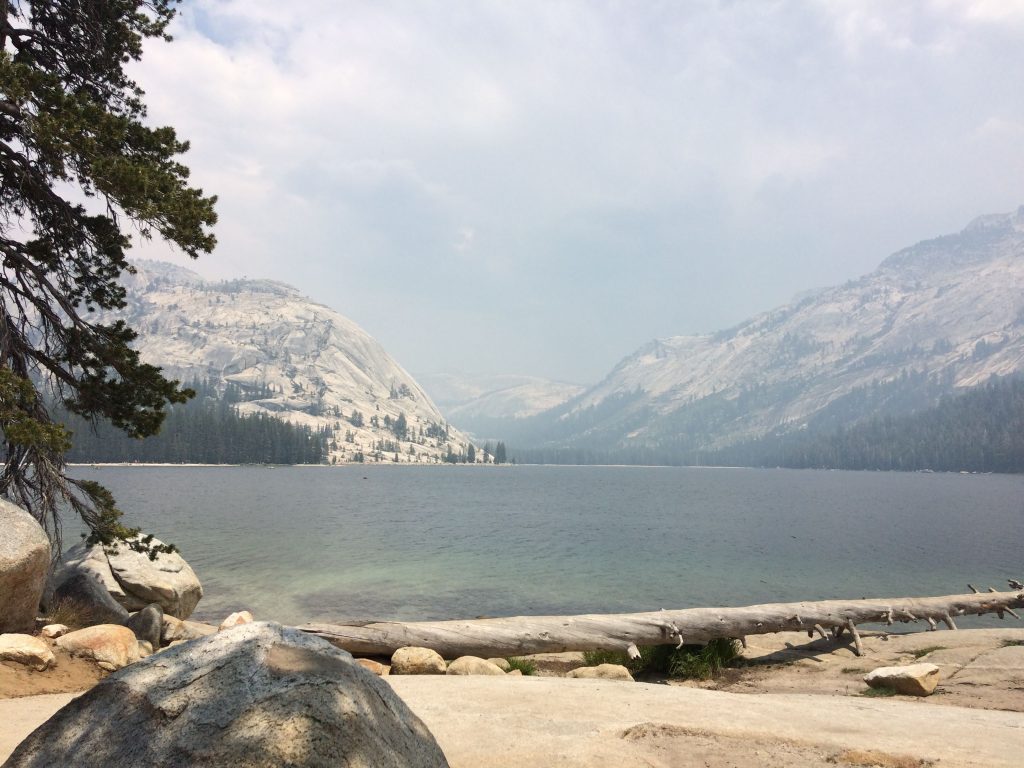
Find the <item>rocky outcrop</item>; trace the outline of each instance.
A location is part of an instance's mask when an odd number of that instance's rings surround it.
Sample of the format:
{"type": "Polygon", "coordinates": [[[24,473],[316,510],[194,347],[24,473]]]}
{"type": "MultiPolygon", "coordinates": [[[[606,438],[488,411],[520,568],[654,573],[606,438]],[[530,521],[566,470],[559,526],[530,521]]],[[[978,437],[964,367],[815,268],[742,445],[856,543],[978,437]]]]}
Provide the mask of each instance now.
{"type": "Polygon", "coordinates": [[[74,655],[95,661],[101,668],[112,671],[120,669],[139,660],[143,656],[138,639],[132,630],[120,625],[101,624],[71,632],[57,639],[56,646],[74,655]]]}
{"type": "Polygon", "coordinates": [[[9,661],[28,666],[38,671],[43,671],[55,664],[55,656],[45,641],[30,635],[15,633],[0,634],[0,660],[9,661]]]}
{"type": "Polygon", "coordinates": [[[625,666],[613,664],[600,664],[600,665],[589,667],[582,667],[572,670],[566,674],[566,678],[587,679],[595,679],[614,680],[628,682],[634,682],[633,678],[625,666]]]}
{"type": "Polygon", "coordinates": [[[169,768],[195,764],[210,767],[256,768],[342,765],[387,768],[440,768],[448,764],[432,735],[388,685],[360,667],[347,653],[303,632],[268,623],[254,623],[174,648],[114,674],[58,712],[18,746],[4,768],[36,768],[69,764],[81,768],[169,768]]]}
{"type": "Polygon", "coordinates": [[[505,671],[493,663],[482,658],[471,656],[463,656],[453,661],[446,670],[446,674],[451,675],[504,675],[505,671]]]}
{"type": "Polygon", "coordinates": [[[51,552],[48,537],[36,520],[26,511],[6,500],[0,499],[0,633],[30,631],[34,628],[34,623],[45,587],[51,552]]]}
{"type": "MultiPolygon", "coordinates": [[[[162,553],[153,561],[145,553],[133,551],[126,543],[119,544],[115,553],[104,552],[103,547],[83,543],[70,548],[62,557],[61,565],[55,574],[52,583],[55,595],[59,596],[64,584],[83,574],[89,576],[127,611],[120,623],[127,619],[128,611],[138,611],[151,604],[157,604],[168,615],[184,619],[191,615],[203,594],[201,583],[187,562],[177,553],[162,553]]],[[[152,539],[152,545],[162,544],[158,539],[152,539]]]]}
{"type": "Polygon", "coordinates": [[[419,647],[406,647],[396,650],[391,659],[391,675],[408,675],[445,674],[447,669],[443,658],[435,650],[419,647]]]}
{"type": "Polygon", "coordinates": [[[939,680],[940,672],[938,665],[927,663],[902,666],[877,668],[869,673],[864,677],[864,682],[873,688],[888,688],[905,695],[928,696],[933,693],[939,680]]]}

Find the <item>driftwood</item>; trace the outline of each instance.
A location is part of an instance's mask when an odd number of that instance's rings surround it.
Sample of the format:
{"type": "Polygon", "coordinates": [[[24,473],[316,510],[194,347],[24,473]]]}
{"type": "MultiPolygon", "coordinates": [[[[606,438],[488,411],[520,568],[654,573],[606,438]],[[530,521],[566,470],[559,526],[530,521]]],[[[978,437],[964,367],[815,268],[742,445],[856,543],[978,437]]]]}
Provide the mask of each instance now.
{"type": "Polygon", "coordinates": [[[845,631],[850,633],[856,653],[862,653],[858,624],[926,621],[933,631],[940,621],[950,629],[956,629],[955,617],[996,613],[1002,618],[1006,612],[1019,619],[1013,608],[1024,608],[1024,591],[980,593],[972,587],[972,594],[917,598],[910,597],[769,604],[728,608],[696,608],[629,614],[598,614],[567,616],[537,616],[422,622],[380,622],[346,625],[310,624],[301,628],[353,653],[389,656],[400,647],[413,646],[432,648],[446,658],[468,655],[505,657],[547,652],[598,650],[625,650],[632,656],[638,655],[637,646],[703,644],[715,638],[734,638],[745,642],[746,635],[801,630],[826,637],[829,629],[837,640],[845,631]]]}

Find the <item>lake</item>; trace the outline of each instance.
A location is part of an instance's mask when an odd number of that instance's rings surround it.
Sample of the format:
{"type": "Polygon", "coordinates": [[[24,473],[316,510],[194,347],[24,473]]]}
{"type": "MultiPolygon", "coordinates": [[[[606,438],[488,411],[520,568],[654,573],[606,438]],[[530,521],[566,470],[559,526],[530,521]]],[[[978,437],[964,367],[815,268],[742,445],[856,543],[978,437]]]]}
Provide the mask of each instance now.
{"type": "MultiPolygon", "coordinates": [[[[636,611],[816,599],[948,594],[967,591],[966,583],[1006,590],[1008,577],[1024,579],[1024,476],[741,469],[621,467],[366,467],[77,467],[74,474],[100,481],[114,492],[129,522],[178,545],[203,582],[205,594],[195,616],[218,620],[232,610],[249,609],[258,617],[290,623],[351,618],[404,620],[528,614],[636,611]]],[[[975,627],[999,620],[963,621],[975,627]]]]}

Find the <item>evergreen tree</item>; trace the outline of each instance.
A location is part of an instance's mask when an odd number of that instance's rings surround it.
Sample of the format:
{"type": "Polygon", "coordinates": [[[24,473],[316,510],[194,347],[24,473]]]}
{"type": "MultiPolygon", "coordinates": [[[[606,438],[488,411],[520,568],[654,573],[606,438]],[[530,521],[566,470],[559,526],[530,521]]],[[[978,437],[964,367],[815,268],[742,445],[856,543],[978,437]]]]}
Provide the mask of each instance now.
{"type": "Polygon", "coordinates": [[[467,462],[471,464],[476,464],[476,450],[474,444],[470,443],[467,450],[467,462]]]}
{"type": "Polygon", "coordinates": [[[135,438],[154,434],[160,427],[167,403],[182,403],[190,393],[141,360],[130,344],[136,335],[125,323],[97,321],[95,311],[123,308],[124,292],[117,279],[131,269],[124,257],[133,231],[143,238],[160,237],[192,257],[213,249],[214,200],[188,184],[188,170],[177,158],[189,148],[170,128],[144,126],[143,92],[126,74],[125,65],[140,58],[145,38],[167,38],[165,30],[174,14],[174,0],[0,0],[0,365],[0,424],[5,442],[0,492],[30,510],[59,545],[61,511],[69,508],[81,516],[95,541],[107,543],[133,534],[121,524],[112,497],[102,486],[66,477],[63,453],[69,437],[52,419],[38,392],[43,386],[53,390],[60,404],[89,420],[106,420],[135,438]]]}
{"type": "Polygon", "coordinates": [[[504,442],[499,441],[496,445],[494,455],[494,464],[502,464],[506,462],[507,458],[506,447],[504,442]]]}

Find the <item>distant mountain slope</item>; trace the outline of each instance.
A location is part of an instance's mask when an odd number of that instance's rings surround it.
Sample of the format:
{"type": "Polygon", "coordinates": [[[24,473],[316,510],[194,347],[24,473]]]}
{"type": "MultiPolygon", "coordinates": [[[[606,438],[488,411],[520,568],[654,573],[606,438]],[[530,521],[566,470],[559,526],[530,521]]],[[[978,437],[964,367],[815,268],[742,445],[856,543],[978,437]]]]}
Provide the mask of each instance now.
{"type": "Polygon", "coordinates": [[[136,345],[145,361],[162,366],[166,374],[182,381],[209,380],[215,384],[234,382],[251,397],[237,407],[243,412],[262,412],[316,429],[329,427],[334,433],[332,461],[372,460],[434,462],[450,452],[465,453],[469,441],[462,433],[448,427],[443,416],[414,379],[371,337],[355,323],[329,308],[311,301],[286,284],[263,280],[208,282],[189,270],[158,262],[136,262],[137,274],[126,278],[128,306],[121,314],[140,333],[136,345]]]}
{"type": "Polygon", "coordinates": [[[920,243],[888,257],[876,271],[845,285],[818,291],[798,302],[759,315],[735,327],[712,335],[675,337],[652,342],[621,362],[604,380],[570,402],[532,420],[529,431],[516,435],[516,445],[684,450],[714,448],[803,428],[849,423],[876,413],[901,413],[935,404],[941,395],[1024,369],[1024,207],[1011,214],[980,217],[959,233],[920,243]]]}

